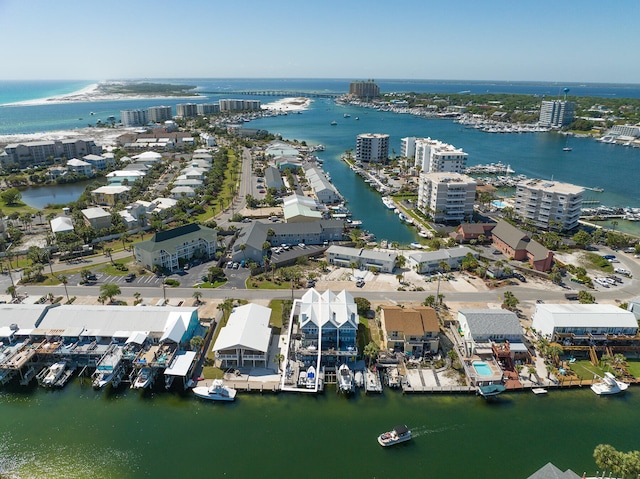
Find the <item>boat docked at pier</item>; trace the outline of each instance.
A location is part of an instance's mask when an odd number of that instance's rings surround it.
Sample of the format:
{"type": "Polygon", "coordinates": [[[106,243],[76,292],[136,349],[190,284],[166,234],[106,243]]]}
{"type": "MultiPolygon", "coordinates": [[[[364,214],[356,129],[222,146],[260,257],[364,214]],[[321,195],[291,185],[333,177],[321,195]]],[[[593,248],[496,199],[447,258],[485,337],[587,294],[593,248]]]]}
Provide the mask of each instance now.
{"type": "Polygon", "coordinates": [[[409,441],[412,437],[411,432],[406,425],[397,425],[390,431],[382,433],[378,437],[378,441],[381,446],[386,447],[398,444],[404,442],[409,441]]]}
{"type": "Polygon", "coordinates": [[[44,369],[36,378],[41,386],[49,388],[54,387],[62,387],[73,373],[73,369],[67,369],[67,363],[64,361],[59,361],[44,369]]]}
{"type": "Polygon", "coordinates": [[[95,389],[100,389],[110,384],[114,387],[117,387],[120,383],[125,370],[123,363],[122,365],[123,348],[113,343],[97,363],[96,370],[93,375],[93,380],[92,384],[95,389]]]}
{"type": "Polygon", "coordinates": [[[153,368],[149,367],[142,367],[139,371],[135,379],[131,384],[131,389],[143,389],[148,387],[152,384],[154,376],[153,368]]]}
{"type": "Polygon", "coordinates": [[[222,380],[216,378],[210,387],[202,386],[196,387],[192,389],[193,393],[200,398],[215,401],[234,401],[236,396],[237,391],[231,387],[225,386],[222,380]]]}
{"type": "Polygon", "coordinates": [[[488,385],[478,386],[477,390],[477,394],[486,399],[494,397],[502,393],[506,390],[506,386],[499,384],[490,384],[488,385]]]}
{"type": "Polygon", "coordinates": [[[591,385],[592,391],[598,395],[608,395],[617,394],[622,392],[626,390],[629,386],[629,384],[623,382],[616,379],[616,378],[613,374],[609,372],[605,372],[604,377],[599,381],[591,385]]]}
{"type": "Polygon", "coordinates": [[[345,362],[339,367],[337,376],[339,392],[349,394],[353,392],[355,387],[354,382],[354,374],[345,362]]]}
{"type": "Polygon", "coordinates": [[[382,201],[385,206],[389,209],[393,210],[397,207],[396,206],[392,198],[387,196],[383,197],[382,196],[382,201]]]}

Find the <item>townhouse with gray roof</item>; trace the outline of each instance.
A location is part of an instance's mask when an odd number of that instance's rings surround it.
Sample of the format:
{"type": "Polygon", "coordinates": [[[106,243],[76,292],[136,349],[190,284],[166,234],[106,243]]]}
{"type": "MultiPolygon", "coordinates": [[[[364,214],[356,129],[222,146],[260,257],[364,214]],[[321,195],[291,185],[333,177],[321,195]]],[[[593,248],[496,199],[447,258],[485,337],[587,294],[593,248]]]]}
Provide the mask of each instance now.
{"type": "Polygon", "coordinates": [[[458,315],[459,329],[467,355],[486,353],[491,352],[491,343],[502,343],[508,341],[513,352],[524,352],[528,350],[523,343],[523,330],[517,315],[511,311],[500,309],[460,309],[458,315]]]}
{"type": "Polygon", "coordinates": [[[353,263],[358,264],[357,268],[371,270],[375,267],[379,272],[388,273],[392,273],[395,267],[398,254],[394,252],[367,250],[363,248],[356,248],[334,245],[327,249],[326,253],[327,263],[343,267],[349,267],[353,263]]]}
{"type": "Polygon", "coordinates": [[[463,246],[462,247],[436,250],[436,251],[410,253],[408,256],[408,263],[411,268],[420,274],[436,272],[442,270],[442,262],[446,263],[450,269],[459,269],[464,258],[470,255],[477,259],[479,253],[467,247],[463,246]]]}

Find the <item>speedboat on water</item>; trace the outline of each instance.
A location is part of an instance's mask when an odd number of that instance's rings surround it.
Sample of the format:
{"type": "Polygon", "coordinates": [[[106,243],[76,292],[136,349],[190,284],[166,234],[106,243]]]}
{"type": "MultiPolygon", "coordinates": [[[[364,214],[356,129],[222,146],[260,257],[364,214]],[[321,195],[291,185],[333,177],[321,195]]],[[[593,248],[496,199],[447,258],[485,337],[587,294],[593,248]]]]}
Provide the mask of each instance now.
{"type": "Polygon", "coordinates": [[[613,374],[609,372],[605,372],[604,378],[601,378],[601,380],[591,385],[592,391],[598,395],[607,395],[616,394],[625,391],[630,385],[621,381],[617,380],[613,374]]]}
{"type": "Polygon", "coordinates": [[[47,387],[53,387],[63,375],[65,371],[66,367],[66,362],[62,361],[55,363],[49,367],[47,373],[42,381],[42,386],[47,387]]]}
{"type": "Polygon", "coordinates": [[[131,388],[138,389],[143,389],[148,387],[151,383],[153,378],[152,369],[149,367],[143,367],[138,374],[134,382],[132,383],[131,388]]]}
{"type": "Polygon", "coordinates": [[[410,431],[406,425],[398,425],[393,428],[393,430],[384,433],[378,436],[378,441],[381,446],[386,447],[398,444],[410,440],[412,436],[410,431]]]}
{"type": "Polygon", "coordinates": [[[306,378],[306,388],[309,389],[314,389],[316,386],[316,371],[314,366],[310,366],[307,371],[306,378]]]}
{"type": "Polygon", "coordinates": [[[234,401],[237,391],[231,387],[225,386],[222,380],[216,378],[210,387],[202,386],[193,388],[193,393],[197,396],[204,399],[218,401],[234,401]]]}
{"type": "Polygon", "coordinates": [[[497,396],[506,390],[506,386],[499,384],[490,384],[488,385],[478,386],[477,390],[477,394],[481,396],[486,399],[497,396]]]}

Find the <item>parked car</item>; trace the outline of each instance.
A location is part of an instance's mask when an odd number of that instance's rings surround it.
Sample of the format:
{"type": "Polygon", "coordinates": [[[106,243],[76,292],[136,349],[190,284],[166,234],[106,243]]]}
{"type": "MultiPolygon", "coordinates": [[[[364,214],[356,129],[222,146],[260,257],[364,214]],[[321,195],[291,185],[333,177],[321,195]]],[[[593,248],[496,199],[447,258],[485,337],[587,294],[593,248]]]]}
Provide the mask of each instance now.
{"type": "Polygon", "coordinates": [[[228,261],[226,265],[227,269],[231,269],[233,267],[233,263],[232,261],[228,261]]]}
{"type": "Polygon", "coordinates": [[[94,274],[90,274],[86,276],[86,280],[89,281],[97,281],[97,276],[94,274]]]}
{"type": "Polygon", "coordinates": [[[128,282],[132,282],[136,277],[137,276],[133,273],[130,273],[125,276],[125,281],[128,282]]]}

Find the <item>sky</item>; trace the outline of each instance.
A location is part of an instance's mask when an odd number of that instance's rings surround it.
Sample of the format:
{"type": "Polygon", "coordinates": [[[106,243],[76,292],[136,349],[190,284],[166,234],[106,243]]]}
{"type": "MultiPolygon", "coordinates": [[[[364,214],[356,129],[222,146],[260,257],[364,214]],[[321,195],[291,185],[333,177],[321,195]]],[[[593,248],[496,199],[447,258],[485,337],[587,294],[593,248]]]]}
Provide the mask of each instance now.
{"type": "Polygon", "coordinates": [[[271,0],[173,0],[0,0],[0,31],[4,42],[0,52],[0,80],[36,80],[59,79],[99,80],[155,78],[283,78],[426,79],[640,83],[640,27],[640,0],[608,2],[589,0],[494,0],[271,0]]]}

